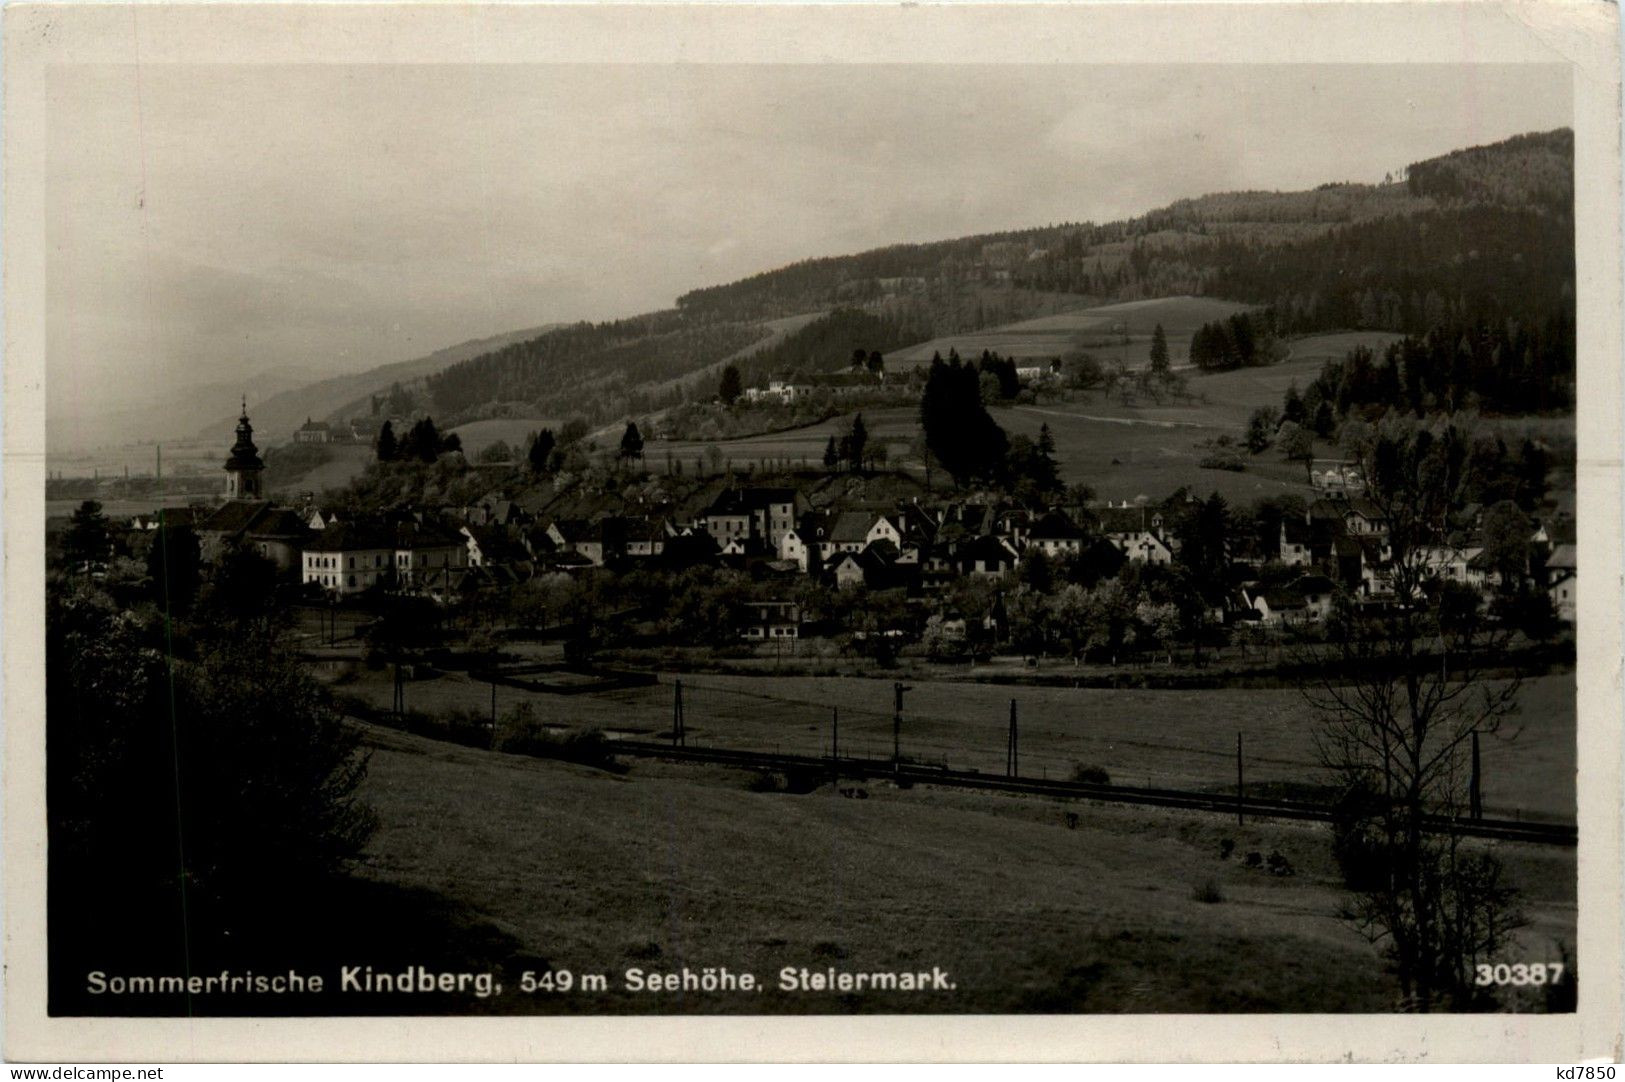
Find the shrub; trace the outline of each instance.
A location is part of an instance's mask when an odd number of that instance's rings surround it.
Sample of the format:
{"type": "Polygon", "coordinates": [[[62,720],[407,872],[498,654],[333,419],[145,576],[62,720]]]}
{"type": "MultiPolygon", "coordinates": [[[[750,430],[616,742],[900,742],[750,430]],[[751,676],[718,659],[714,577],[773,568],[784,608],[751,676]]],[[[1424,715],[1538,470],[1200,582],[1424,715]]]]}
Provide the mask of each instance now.
{"type": "Polygon", "coordinates": [[[1105,785],[1111,784],[1108,772],[1098,765],[1078,763],[1073,766],[1072,781],[1092,784],[1105,785]]]}
{"type": "Polygon", "coordinates": [[[627,769],[614,755],[612,742],[602,732],[595,730],[564,730],[550,729],[531,722],[514,727],[505,726],[497,748],[503,752],[576,763],[619,773],[627,769]]]}
{"type": "Polygon", "coordinates": [[[1193,889],[1191,897],[1195,901],[1206,904],[1217,904],[1224,901],[1223,894],[1216,882],[1212,880],[1208,880],[1193,889]]]}

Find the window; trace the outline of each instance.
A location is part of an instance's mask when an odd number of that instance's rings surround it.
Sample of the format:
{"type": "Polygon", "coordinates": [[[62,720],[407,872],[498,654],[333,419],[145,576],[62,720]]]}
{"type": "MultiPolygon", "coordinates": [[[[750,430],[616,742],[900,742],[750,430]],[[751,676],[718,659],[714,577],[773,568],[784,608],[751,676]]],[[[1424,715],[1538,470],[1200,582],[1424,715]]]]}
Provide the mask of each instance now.
{"type": "Polygon", "coordinates": [[[356,585],[356,578],[354,575],[350,575],[348,581],[348,585],[353,589],[356,585]]]}

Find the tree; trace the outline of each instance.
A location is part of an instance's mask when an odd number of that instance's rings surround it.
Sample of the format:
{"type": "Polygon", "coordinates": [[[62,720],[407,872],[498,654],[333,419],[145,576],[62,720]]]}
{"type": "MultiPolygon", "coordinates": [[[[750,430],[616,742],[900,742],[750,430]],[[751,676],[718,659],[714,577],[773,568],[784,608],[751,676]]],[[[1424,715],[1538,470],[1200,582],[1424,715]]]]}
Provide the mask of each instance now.
{"type": "Polygon", "coordinates": [[[825,448],[822,461],[826,469],[833,470],[840,464],[840,454],[837,446],[836,437],[832,434],[829,438],[825,448]]]}
{"type": "Polygon", "coordinates": [[[504,440],[498,439],[480,450],[476,456],[478,462],[492,465],[508,463],[513,459],[513,450],[504,440]]]}
{"type": "Polygon", "coordinates": [[[1159,322],[1154,329],[1149,357],[1151,374],[1158,377],[1165,377],[1171,372],[1171,362],[1165,333],[1162,326],[1159,322]]]}
{"type": "Polygon", "coordinates": [[[1295,380],[1289,386],[1284,396],[1282,414],[1284,420],[1302,426],[1308,419],[1306,409],[1295,380]]]}
{"type": "Polygon", "coordinates": [[[1280,422],[1280,412],[1273,406],[1265,405],[1256,409],[1249,419],[1244,442],[1252,454],[1260,454],[1270,446],[1273,441],[1280,422]]]}
{"type": "Polygon", "coordinates": [[[1201,665],[1201,644],[1209,610],[1225,605],[1229,592],[1232,537],[1232,522],[1227,502],[1216,492],[1197,505],[1195,512],[1181,520],[1176,532],[1181,542],[1177,565],[1185,572],[1186,578],[1179,602],[1180,611],[1194,644],[1197,665],[1201,665]]]}
{"type": "Polygon", "coordinates": [[[743,386],[740,372],[736,366],[729,364],[724,368],[719,385],[718,396],[724,405],[731,407],[743,392],[743,386]]]}
{"type": "Polygon", "coordinates": [[[867,370],[872,374],[883,377],[885,369],[884,356],[877,350],[870,352],[867,359],[867,370]]]}
{"type": "Polygon", "coordinates": [[[556,440],[551,429],[543,429],[532,436],[527,456],[529,467],[533,473],[543,474],[548,471],[556,440]]]}
{"type": "Polygon", "coordinates": [[[1482,523],[1483,555],[1491,570],[1496,574],[1498,587],[1504,593],[1512,593],[1521,585],[1529,570],[1532,551],[1532,528],[1527,514],[1514,501],[1506,500],[1494,504],[1484,512],[1482,523]]]}
{"type": "Polygon", "coordinates": [[[45,650],[48,834],[50,849],[48,905],[53,926],[76,928],[73,936],[51,936],[52,1002],[72,1003],[84,984],[56,983],[55,971],[83,973],[88,959],[136,971],[171,963],[183,949],[197,966],[239,965],[259,934],[285,922],[288,907],[309,899],[365,843],[374,819],[356,797],[366,766],[357,735],[327,703],[325,694],[286,645],[275,623],[252,627],[197,623],[173,633],[168,622],[142,621],[89,583],[59,581],[46,590],[45,650]],[[120,884],[119,905],[110,908],[94,899],[95,884],[111,874],[120,884]]]}
{"type": "Polygon", "coordinates": [[[619,447],[619,457],[625,461],[637,461],[643,458],[644,442],[635,421],[629,421],[623,433],[619,447]]]}
{"type": "Polygon", "coordinates": [[[102,504],[94,499],[83,501],[70,517],[70,522],[62,537],[61,548],[64,564],[70,571],[91,571],[105,568],[112,555],[112,537],[110,523],[102,511],[102,504]]]}
{"type": "Polygon", "coordinates": [[[189,526],[171,525],[164,521],[164,513],[160,511],[160,524],[148,554],[147,567],[154,602],[165,615],[183,615],[188,612],[197,593],[201,563],[201,550],[197,536],[189,526]]]}
{"type": "Polygon", "coordinates": [[[855,472],[860,472],[864,467],[868,441],[867,429],[860,412],[855,416],[846,441],[846,452],[844,456],[849,464],[849,468],[855,472]]]}
{"type": "Polygon", "coordinates": [[[962,364],[954,353],[950,361],[933,360],[921,398],[920,418],[928,450],[961,488],[977,479],[1003,479],[1009,447],[1009,439],[988,413],[981,399],[978,369],[973,365],[962,364]]]}
{"type": "Polygon", "coordinates": [[[1471,807],[1469,758],[1475,734],[1494,739],[1517,702],[1518,677],[1491,679],[1490,670],[1508,665],[1507,630],[1482,617],[1476,590],[1440,580],[1427,553],[1444,541],[1451,510],[1460,506],[1465,484],[1466,443],[1452,425],[1438,430],[1389,418],[1375,432],[1361,461],[1369,498],[1389,524],[1390,586],[1397,603],[1374,613],[1358,612],[1344,600],[1329,623],[1324,646],[1303,647],[1301,691],[1320,719],[1321,760],[1340,780],[1346,794],[1334,830],[1334,850],[1353,898],[1343,914],[1365,937],[1383,945],[1408,1003],[1420,1010],[1473,1008],[1486,994],[1474,981],[1476,964],[1494,957],[1520,922],[1515,893],[1494,855],[1464,847],[1452,824],[1471,807]]]}
{"type": "Polygon", "coordinates": [[[1288,421],[1282,424],[1277,432],[1277,443],[1281,450],[1282,456],[1289,461],[1295,461],[1303,463],[1307,475],[1311,470],[1314,451],[1313,434],[1307,429],[1294,422],[1288,421]]]}
{"type": "Polygon", "coordinates": [[[378,461],[384,462],[394,461],[398,454],[398,447],[391,420],[386,420],[380,430],[375,446],[376,457],[378,461]]]}

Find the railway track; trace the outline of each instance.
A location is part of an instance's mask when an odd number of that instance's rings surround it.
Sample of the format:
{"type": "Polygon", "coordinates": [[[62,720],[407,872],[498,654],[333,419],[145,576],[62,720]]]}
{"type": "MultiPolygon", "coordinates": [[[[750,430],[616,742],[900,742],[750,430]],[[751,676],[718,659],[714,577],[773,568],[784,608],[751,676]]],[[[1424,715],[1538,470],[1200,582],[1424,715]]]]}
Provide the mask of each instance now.
{"type": "MultiPolygon", "coordinates": [[[[827,757],[683,746],[632,740],[615,740],[616,751],[635,756],[741,766],[755,769],[827,772],[846,778],[886,777],[915,783],[1137,805],[1176,808],[1220,814],[1330,822],[1334,814],[1328,805],[1298,800],[1249,797],[1181,790],[1014,777],[948,769],[907,762],[895,764],[890,759],[842,758],[833,762],[827,757]]],[[[1570,825],[1507,820],[1432,817],[1426,827],[1433,832],[1451,831],[1469,837],[1576,847],[1577,827],[1570,825]]]]}

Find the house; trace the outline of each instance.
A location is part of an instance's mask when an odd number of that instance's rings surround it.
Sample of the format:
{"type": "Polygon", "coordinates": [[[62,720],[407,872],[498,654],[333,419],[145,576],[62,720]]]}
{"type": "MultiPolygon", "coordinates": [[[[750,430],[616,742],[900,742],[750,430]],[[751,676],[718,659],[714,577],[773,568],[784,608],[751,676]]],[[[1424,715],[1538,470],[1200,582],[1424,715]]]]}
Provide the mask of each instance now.
{"type": "Polygon", "coordinates": [[[1108,506],[1100,512],[1101,529],[1104,536],[1132,562],[1166,564],[1173,560],[1173,548],[1163,533],[1164,518],[1161,511],[1141,506],[1129,506],[1126,502],[1120,506],[1108,506]]]}
{"type": "Polygon", "coordinates": [[[1304,600],[1306,618],[1312,622],[1324,621],[1330,617],[1333,608],[1337,587],[1333,580],[1323,575],[1304,575],[1289,585],[1289,590],[1304,600]]]}
{"type": "Polygon", "coordinates": [[[1132,562],[1162,565],[1171,563],[1173,559],[1173,551],[1163,539],[1154,533],[1144,532],[1137,532],[1125,535],[1106,535],[1108,539],[1132,562]]]}
{"type": "Polygon", "coordinates": [[[745,389],[742,397],[749,403],[768,401],[788,404],[809,396],[813,388],[782,379],[771,379],[766,387],[753,386],[745,389]]]}
{"type": "Polygon", "coordinates": [[[330,526],[309,542],[302,555],[302,583],[315,583],[340,596],[356,594],[373,587],[390,583],[394,576],[395,538],[381,527],[370,524],[348,522],[330,526]]]}
{"type": "Polygon", "coordinates": [[[642,517],[625,518],[623,542],[625,556],[630,559],[645,559],[659,556],[664,552],[665,544],[670,532],[665,524],[642,517]]]}
{"type": "Polygon", "coordinates": [[[820,545],[820,555],[826,565],[841,554],[854,554],[860,552],[870,543],[869,534],[874,522],[875,516],[872,512],[850,510],[838,512],[830,522],[827,535],[820,545]]]}
{"type": "Polygon", "coordinates": [[[953,562],[959,574],[986,577],[999,577],[1016,568],[1019,562],[1019,557],[1015,549],[1005,540],[988,534],[956,543],[953,548],[953,562]]]}
{"type": "Polygon", "coordinates": [[[1547,590],[1559,619],[1572,624],[1576,620],[1577,608],[1577,580],[1576,545],[1569,543],[1556,545],[1546,562],[1547,580],[1547,590]]]}
{"type": "Polygon", "coordinates": [[[208,561],[216,561],[228,545],[245,540],[249,531],[253,526],[276,510],[269,500],[234,499],[222,503],[196,523],[195,529],[198,537],[203,558],[208,561]]]}
{"type": "Polygon", "coordinates": [[[1349,460],[1327,459],[1312,459],[1309,469],[1311,487],[1317,492],[1332,496],[1353,496],[1364,492],[1365,486],[1363,475],[1358,464],[1349,460]]]}
{"type": "Polygon", "coordinates": [[[1304,596],[1291,587],[1281,588],[1256,588],[1243,593],[1243,598],[1258,615],[1259,625],[1266,627],[1280,627],[1288,625],[1306,623],[1309,618],[1308,604],[1304,596]]]}
{"type": "Polygon", "coordinates": [[[1485,563],[1482,559],[1483,550],[1481,546],[1434,545],[1430,546],[1418,546],[1413,552],[1413,557],[1425,576],[1469,585],[1480,590],[1487,588],[1488,580],[1485,563]]]}
{"type": "Polygon", "coordinates": [[[307,417],[307,421],[294,433],[294,443],[311,443],[324,444],[333,441],[334,437],[330,424],[323,422],[316,422],[307,417]]]}
{"type": "Polygon", "coordinates": [[[306,523],[304,516],[290,508],[270,508],[254,520],[242,537],[251,548],[269,560],[282,572],[291,572],[299,566],[301,554],[313,535],[306,523]]]}
{"type": "Polygon", "coordinates": [[[1030,527],[1027,537],[1027,547],[1029,551],[1036,549],[1051,557],[1080,554],[1085,538],[1084,531],[1074,524],[1069,517],[1058,511],[1052,511],[1042,516],[1030,527]]]}
{"type": "Polygon", "coordinates": [[[1346,531],[1352,536],[1385,536],[1388,532],[1388,521],[1385,513],[1370,500],[1362,497],[1349,500],[1343,516],[1346,531]]]}
{"type": "Polygon", "coordinates": [[[463,525],[458,532],[465,538],[467,553],[466,566],[476,568],[528,564],[533,557],[522,541],[503,529],[491,526],[463,525]]]}
{"type": "Polygon", "coordinates": [[[1312,529],[1309,521],[1301,520],[1289,516],[1282,519],[1280,535],[1279,560],[1288,566],[1307,566],[1314,562],[1311,554],[1312,542],[1312,529]]]}
{"type": "Polygon", "coordinates": [[[775,600],[750,602],[734,607],[734,622],[739,631],[740,638],[750,641],[776,641],[799,639],[802,622],[800,605],[795,602],[775,600]]]}
{"type": "Polygon", "coordinates": [[[794,528],[798,506],[802,499],[797,491],[791,488],[758,487],[724,490],[698,518],[698,522],[720,546],[732,538],[757,539],[774,549],[784,533],[794,528]]]}
{"type": "Polygon", "coordinates": [[[819,562],[822,544],[826,537],[828,526],[828,516],[818,512],[810,512],[803,516],[799,524],[780,537],[777,552],[779,559],[793,562],[802,573],[810,573],[816,570],[815,564],[819,562]]]}
{"type": "Polygon", "coordinates": [[[592,566],[601,567],[618,560],[625,554],[626,520],[611,516],[594,522],[578,519],[566,519],[556,520],[548,526],[547,535],[559,551],[572,551],[586,557],[592,566]]]}
{"type": "Polygon", "coordinates": [[[397,526],[395,533],[394,563],[397,587],[404,589],[416,589],[422,586],[424,577],[429,571],[467,567],[469,555],[465,539],[433,524],[403,523],[397,526]]]}
{"type": "Polygon", "coordinates": [[[882,545],[871,545],[857,552],[844,552],[834,563],[831,572],[836,587],[842,589],[860,587],[883,588],[892,584],[892,568],[882,545]]]}

